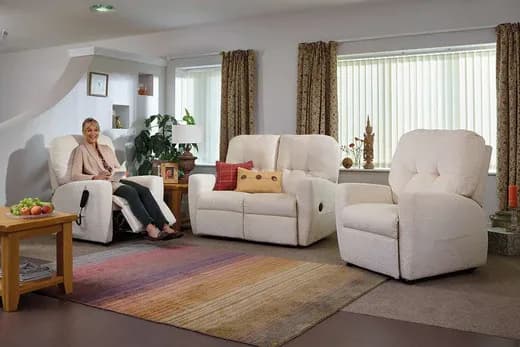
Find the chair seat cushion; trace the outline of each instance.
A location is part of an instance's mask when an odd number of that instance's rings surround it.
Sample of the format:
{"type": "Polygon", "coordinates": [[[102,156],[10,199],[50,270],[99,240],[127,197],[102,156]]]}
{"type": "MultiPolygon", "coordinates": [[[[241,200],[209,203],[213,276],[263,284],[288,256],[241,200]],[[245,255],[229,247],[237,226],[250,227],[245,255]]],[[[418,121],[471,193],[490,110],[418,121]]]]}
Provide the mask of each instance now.
{"type": "Polygon", "coordinates": [[[368,203],[363,203],[361,204],[355,204],[346,206],[343,210],[341,216],[343,226],[349,228],[373,233],[397,239],[398,235],[398,204],[368,203]]]}
{"type": "Polygon", "coordinates": [[[244,197],[244,213],[249,214],[268,215],[290,217],[297,217],[296,199],[293,195],[282,193],[257,193],[255,194],[249,194],[244,197]]]}
{"type": "Polygon", "coordinates": [[[198,202],[198,208],[201,209],[215,210],[232,211],[243,213],[244,197],[249,194],[247,193],[232,191],[208,191],[200,194],[198,202]]]}

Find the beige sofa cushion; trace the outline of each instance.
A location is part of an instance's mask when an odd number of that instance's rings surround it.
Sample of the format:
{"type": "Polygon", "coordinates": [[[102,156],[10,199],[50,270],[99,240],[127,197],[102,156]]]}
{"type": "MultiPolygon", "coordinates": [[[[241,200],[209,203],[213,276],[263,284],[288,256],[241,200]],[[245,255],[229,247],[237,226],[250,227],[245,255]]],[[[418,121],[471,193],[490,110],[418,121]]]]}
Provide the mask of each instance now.
{"type": "Polygon", "coordinates": [[[249,194],[244,197],[244,213],[249,214],[268,215],[290,217],[297,217],[296,199],[294,195],[282,193],[262,193],[260,194],[249,194]]]}
{"type": "Polygon", "coordinates": [[[198,204],[198,209],[217,210],[240,212],[243,213],[243,205],[244,197],[248,194],[234,191],[208,191],[206,192],[202,192],[199,197],[198,204]]]}

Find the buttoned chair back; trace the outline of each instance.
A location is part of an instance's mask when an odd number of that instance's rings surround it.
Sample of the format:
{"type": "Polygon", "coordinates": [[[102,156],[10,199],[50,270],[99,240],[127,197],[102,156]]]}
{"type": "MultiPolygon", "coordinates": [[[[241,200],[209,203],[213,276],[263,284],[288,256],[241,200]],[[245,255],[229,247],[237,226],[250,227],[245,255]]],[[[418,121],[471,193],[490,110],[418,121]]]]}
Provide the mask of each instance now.
{"type": "Polygon", "coordinates": [[[401,137],[393,157],[389,178],[389,182],[392,192],[394,203],[398,203],[400,194],[404,192],[421,192],[419,191],[454,193],[471,198],[482,205],[485,180],[487,176],[492,147],[485,145],[484,139],[479,135],[471,131],[463,130],[426,130],[422,129],[409,132],[401,137]]]}
{"type": "Polygon", "coordinates": [[[253,161],[254,169],[265,171],[271,171],[276,169],[276,162],[278,151],[279,135],[239,135],[231,139],[229,143],[226,159],[226,163],[237,163],[246,162],[250,160],[253,161]]]}

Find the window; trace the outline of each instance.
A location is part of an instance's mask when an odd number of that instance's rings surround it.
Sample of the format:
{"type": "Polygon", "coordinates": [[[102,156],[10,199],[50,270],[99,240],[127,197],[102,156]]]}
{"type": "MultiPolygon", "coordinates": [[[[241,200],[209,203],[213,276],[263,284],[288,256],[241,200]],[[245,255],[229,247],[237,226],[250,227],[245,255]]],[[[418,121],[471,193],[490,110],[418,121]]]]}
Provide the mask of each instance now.
{"type": "MultiPolygon", "coordinates": [[[[399,138],[406,132],[417,128],[436,129],[466,129],[474,131],[484,137],[487,144],[496,147],[496,125],[497,121],[496,108],[496,50],[494,45],[475,47],[456,47],[435,51],[416,51],[405,54],[384,54],[368,56],[342,56],[338,58],[338,87],[339,141],[343,145],[353,142],[354,137],[363,137],[367,114],[374,128],[374,163],[377,168],[389,168],[399,138]]],[[[496,156],[494,150],[489,171],[496,171],[496,156]]]]}
{"type": "Polygon", "coordinates": [[[198,152],[191,150],[198,158],[196,164],[210,164],[214,165],[219,156],[220,124],[221,65],[203,65],[205,66],[185,67],[179,67],[175,69],[175,113],[177,120],[181,120],[186,108],[194,118],[196,123],[202,127],[204,132],[203,138],[203,142],[198,144],[198,152]]]}

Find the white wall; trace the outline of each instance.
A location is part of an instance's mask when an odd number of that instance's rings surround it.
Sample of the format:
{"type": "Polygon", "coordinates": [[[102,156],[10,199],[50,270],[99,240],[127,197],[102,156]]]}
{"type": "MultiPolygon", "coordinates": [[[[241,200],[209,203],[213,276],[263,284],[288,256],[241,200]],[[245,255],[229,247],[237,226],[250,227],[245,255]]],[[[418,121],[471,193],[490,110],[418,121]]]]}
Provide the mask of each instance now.
{"type": "MultiPolygon", "coordinates": [[[[494,26],[500,23],[517,21],[520,16],[520,2],[516,0],[471,0],[448,1],[435,1],[393,4],[359,4],[297,14],[273,16],[183,29],[146,35],[99,41],[94,45],[146,55],[161,56],[189,56],[235,49],[255,49],[258,53],[258,132],[263,133],[295,133],[297,43],[319,40],[337,40],[469,28],[485,26],[494,26]]],[[[35,90],[39,90],[59,74],[65,61],[66,47],[57,47],[39,51],[41,56],[52,56],[57,58],[38,60],[38,53],[32,52],[7,55],[0,55],[0,74],[8,70],[7,63],[16,65],[16,69],[47,70],[47,74],[38,73],[25,88],[27,92],[17,93],[23,89],[17,86],[3,102],[11,103],[17,100],[28,100],[26,95],[36,95],[35,90]]],[[[493,29],[470,32],[463,35],[446,35],[449,44],[488,42],[493,39],[493,29]]],[[[0,91],[8,90],[8,85],[22,83],[12,75],[8,78],[0,80],[0,91]]],[[[10,105],[6,106],[2,103],[0,107],[0,120],[10,118],[9,111],[18,107],[10,105]]],[[[403,38],[401,48],[399,39],[394,39],[396,49],[405,48],[407,38],[403,38]]],[[[376,45],[376,41],[366,41],[363,45],[369,50],[376,45]]],[[[356,45],[358,51],[363,44],[356,45]]],[[[496,199],[493,194],[489,199],[496,199]]]]}

